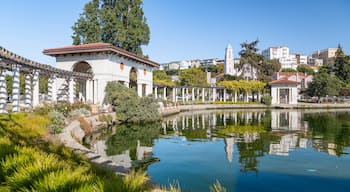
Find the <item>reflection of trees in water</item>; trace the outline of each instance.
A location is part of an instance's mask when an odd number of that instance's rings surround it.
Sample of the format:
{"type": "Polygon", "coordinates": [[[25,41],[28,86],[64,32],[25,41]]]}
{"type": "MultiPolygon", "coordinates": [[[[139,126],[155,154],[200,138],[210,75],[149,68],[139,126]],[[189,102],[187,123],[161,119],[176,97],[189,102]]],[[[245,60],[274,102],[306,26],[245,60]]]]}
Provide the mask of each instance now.
{"type": "Polygon", "coordinates": [[[116,129],[115,134],[109,137],[106,142],[107,148],[105,153],[109,156],[120,154],[126,150],[130,150],[130,156],[132,160],[136,160],[137,141],[139,140],[142,146],[153,146],[153,139],[158,138],[159,132],[161,125],[156,123],[152,124],[135,125],[127,124],[117,125],[116,129]]]}
{"type": "Polygon", "coordinates": [[[322,151],[327,151],[332,154],[333,149],[337,156],[344,154],[344,149],[350,145],[350,120],[349,118],[350,112],[335,112],[333,113],[309,114],[305,114],[304,120],[308,121],[309,125],[309,130],[310,130],[309,134],[312,138],[313,142],[313,147],[322,151]]]}

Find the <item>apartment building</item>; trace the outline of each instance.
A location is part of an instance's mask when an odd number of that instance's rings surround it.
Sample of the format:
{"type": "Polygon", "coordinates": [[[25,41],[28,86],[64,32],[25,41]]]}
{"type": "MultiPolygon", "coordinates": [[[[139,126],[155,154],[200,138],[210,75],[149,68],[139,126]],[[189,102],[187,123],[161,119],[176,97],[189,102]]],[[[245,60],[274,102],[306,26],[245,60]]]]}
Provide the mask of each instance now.
{"type": "Polygon", "coordinates": [[[337,50],[337,48],[326,48],[328,49],[319,50],[312,53],[312,58],[318,59],[322,59],[323,60],[323,64],[329,65],[333,65],[334,63],[335,54],[337,50]]]}

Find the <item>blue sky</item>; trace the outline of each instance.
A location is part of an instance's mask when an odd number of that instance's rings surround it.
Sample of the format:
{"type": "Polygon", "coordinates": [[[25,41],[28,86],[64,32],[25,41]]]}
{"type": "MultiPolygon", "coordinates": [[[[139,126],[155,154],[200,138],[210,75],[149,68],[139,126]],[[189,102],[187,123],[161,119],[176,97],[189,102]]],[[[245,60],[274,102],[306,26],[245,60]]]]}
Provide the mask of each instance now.
{"type": "MultiPolygon", "coordinates": [[[[240,43],[247,41],[260,40],[258,47],[262,49],[272,46],[284,45],[289,47],[292,52],[309,55],[313,51],[330,47],[335,47],[340,43],[347,54],[350,54],[350,1],[345,0],[232,0],[144,0],[144,12],[151,30],[151,40],[148,46],[144,48],[144,53],[149,55],[152,60],[160,63],[177,60],[204,58],[223,58],[225,48],[228,43],[232,44],[236,57],[241,48],[240,43]]],[[[70,45],[72,32],[71,27],[79,16],[87,0],[29,0],[23,1],[1,0],[0,7],[0,45],[27,58],[44,63],[55,64],[54,59],[42,54],[42,49],[70,45]]]]}

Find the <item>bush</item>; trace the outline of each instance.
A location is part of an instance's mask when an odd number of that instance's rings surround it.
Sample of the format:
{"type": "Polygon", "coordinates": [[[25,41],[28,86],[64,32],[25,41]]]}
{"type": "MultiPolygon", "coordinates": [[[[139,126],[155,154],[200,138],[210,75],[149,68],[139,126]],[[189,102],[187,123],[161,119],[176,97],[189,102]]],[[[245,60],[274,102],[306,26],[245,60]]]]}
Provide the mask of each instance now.
{"type": "Polygon", "coordinates": [[[63,129],[65,125],[65,118],[63,114],[57,111],[52,111],[51,113],[50,111],[48,115],[51,122],[49,126],[53,131],[53,132],[57,134],[57,133],[61,133],[61,132],[63,129]]]}
{"type": "Polygon", "coordinates": [[[144,97],[140,98],[134,90],[128,88],[121,84],[117,82],[108,82],[105,90],[106,94],[105,101],[111,104],[115,107],[116,115],[117,119],[124,122],[137,123],[152,122],[159,121],[161,118],[160,114],[158,110],[158,105],[156,100],[152,97],[144,97]]]}
{"type": "Polygon", "coordinates": [[[272,97],[270,95],[266,94],[264,95],[263,95],[262,99],[262,103],[264,103],[266,105],[271,105],[272,97]]]}
{"type": "Polygon", "coordinates": [[[78,108],[80,109],[76,109],[70,112],[68,116],[71,119],[75,119],[79,117],[87,117],[91,115],[91,112],[89,111],[85,108],[78,108]]]}

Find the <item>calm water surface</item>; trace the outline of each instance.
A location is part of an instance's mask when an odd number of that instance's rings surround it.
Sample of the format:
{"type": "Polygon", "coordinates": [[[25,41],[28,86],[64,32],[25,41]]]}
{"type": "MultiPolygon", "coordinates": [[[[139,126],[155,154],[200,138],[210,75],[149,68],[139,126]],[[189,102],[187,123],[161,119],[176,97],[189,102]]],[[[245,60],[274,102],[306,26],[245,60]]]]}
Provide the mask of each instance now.
{"type": "Polygon", "coordinates": [[[134,126],[123,125],[88,136],[87,140],[98,153],[109,156],[115,161],[129,167],[133,166],[141,169],[145,169],[152,180],[162,185],[166,185],[178,181],[183,191],[209,191],[209,186],[217,180],[230,191],[342,191],[350,191],[350,111],[292,111],[274,110],[270,111],[260,110],[225,110],[221,111],[208,111],[188,112],[165,118],[161,124],[134,126]]]}

